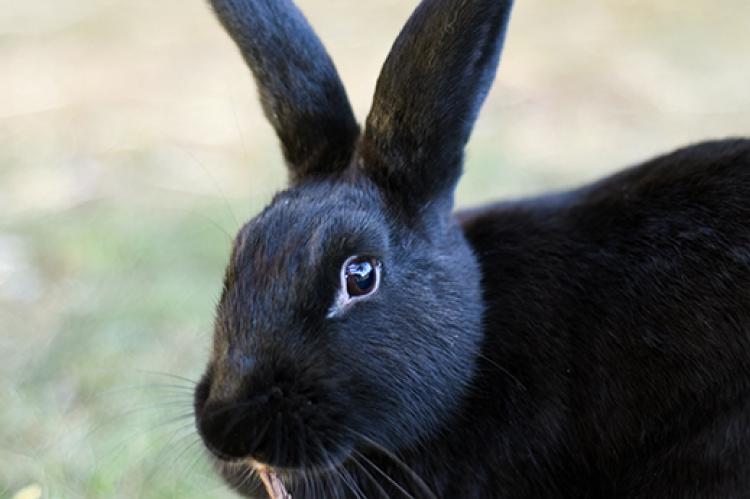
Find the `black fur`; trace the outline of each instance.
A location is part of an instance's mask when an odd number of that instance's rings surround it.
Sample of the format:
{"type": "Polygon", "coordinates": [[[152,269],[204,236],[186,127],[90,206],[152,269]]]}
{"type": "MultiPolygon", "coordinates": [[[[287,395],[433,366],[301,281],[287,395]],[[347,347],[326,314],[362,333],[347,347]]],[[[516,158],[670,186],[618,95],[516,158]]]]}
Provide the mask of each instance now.
{"type": "Polygon", "coordinates": [[[359,139],[345,95],[326,53],[291,2],[274,0],[212,0],[213,6],[245,55],[258,80],[266,109],[283,142],[295,183],[239,231],[234,247],[217,313],[213,354],[195,396],[196,426],[225,480],[245,496],[266,497],[250,463],[272,466],[294,497],[587,498],[750,498],[750,140],[737,139],[705,143],[682,149],[576,190],[452,214],[452,190],[461,172],[462,152],[496,68],[511,2],[492,0],[424,0],[398,38],[380,78],[364,135],[359,139]],[[382,261],[381,286],[375,294],[332,317],[329,312],[338,291],[340,266],[351,255],[369,255],[382,261]]]}
{"type": "Polygon", "coordinates": [[[391,195],[399,195],[394,201],[410,213],[444,195],[451,195],[462,170],[463,151],[483,102],[495,76],[511,6],[511,0],[478,1],[432,0],[420,4],[394,43],[377,83],[372,109],[367,119],[365,134],[360,147],[362,169],[391,195]]]}
{"type": "Polygon", "coordinates": [[[359,131],[344,89],[333,64],[320,41],[291,0],[212,0],[211,4],[224,27],[233,38],[254,75],[265,114],[279,137],[292,181],[314,174],[327,174],[340,171],[348,165],[359,131]]]}

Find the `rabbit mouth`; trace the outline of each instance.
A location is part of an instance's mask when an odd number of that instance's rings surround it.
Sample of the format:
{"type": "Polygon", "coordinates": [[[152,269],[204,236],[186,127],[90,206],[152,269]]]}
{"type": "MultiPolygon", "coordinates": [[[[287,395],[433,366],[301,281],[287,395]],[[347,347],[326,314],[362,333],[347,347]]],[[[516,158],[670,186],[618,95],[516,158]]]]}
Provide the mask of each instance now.
{"type": "Polygon", "coordinates": [[[256,470],[261,481],[270,499],[292,499],[291,495],[288,491],[276,472],[269,468],[260,466],[255,469],[256,470]]]}
{"type": "Polygon", "coordinates": [[[316,480],[327,481],[341,473],[340,468],[344,465],[343,461],[330,462],[327,466],[292,468],[276,467],[267,465],[251,459],[237,460],[225,460],[218,458],[214,458],[214,464],[220,473],[230,485],[244,495],[251,497],[261,497],[264,491],[270,499],[288,499],[297,498],[297,493],[293,496],[291,491],[295,490],[295,484],[316,480]]]}

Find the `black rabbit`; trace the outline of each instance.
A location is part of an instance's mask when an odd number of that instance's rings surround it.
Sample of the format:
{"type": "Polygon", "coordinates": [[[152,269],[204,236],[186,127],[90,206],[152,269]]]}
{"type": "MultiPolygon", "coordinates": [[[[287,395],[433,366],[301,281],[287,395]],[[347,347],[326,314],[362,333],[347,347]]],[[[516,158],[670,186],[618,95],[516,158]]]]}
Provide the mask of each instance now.
{"type": "Polygon", "coordinates": [[[726,140],[690,146],[577,190],[452,214],[453,192],[462,170],[463,150],[495,73],[512,2],[508,0],[424,0],[406,24],[385,62],[364,131],[361,135],[336,70],[321,44],[291,0],[212,0],[213,7],[254,73],[266,115],[277,132],[290,173],[290,187],[240,230],[234,245],[217,314],[213,353],[194,397],[197,428],[224,478],[247,496],[387,498],[594,498],[750,498],[750,140],[726,140]]]}

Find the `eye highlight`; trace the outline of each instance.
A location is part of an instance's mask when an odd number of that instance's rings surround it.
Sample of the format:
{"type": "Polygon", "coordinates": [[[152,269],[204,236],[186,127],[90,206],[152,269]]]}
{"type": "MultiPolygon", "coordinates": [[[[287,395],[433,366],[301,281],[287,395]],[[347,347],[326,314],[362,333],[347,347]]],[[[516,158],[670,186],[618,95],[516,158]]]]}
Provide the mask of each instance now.
{"type": "Polygon", "coordinates": [[[345,263],[344,274],[347,294],[351,297],[356,297],[368,295],[374,291],[378,284],[379,276],[379,263],[376,259],[369,257],[352,257],[345,263]]]}

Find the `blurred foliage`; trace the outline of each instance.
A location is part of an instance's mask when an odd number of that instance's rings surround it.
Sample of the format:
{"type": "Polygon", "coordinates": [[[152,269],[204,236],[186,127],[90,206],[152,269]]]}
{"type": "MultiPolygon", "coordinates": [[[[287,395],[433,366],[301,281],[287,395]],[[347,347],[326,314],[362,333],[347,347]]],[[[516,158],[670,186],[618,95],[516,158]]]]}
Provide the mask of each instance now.
{"type": "MultiPolygon", "coordinates": [[[[43,0],[35,2],[0,1],[0,392],[0,497],[100,497],[232,497],[209,470],[192,427],[190,381],[198,379],[209,348],[212,316],[233,232],[283,185],[285,172],[270,129],[263,120],[248,72],[202,0],[43,0]]],[[[647,0],[565,1],[526,0],[517,2],[502,67],[469,148],[467,172],[457,195],[460,206],[577,184],[662,151],[703,138],[750,134],[750,35],[747,30],[750,6],[746,0],[647,0]]],[[[336,59],[359,117],[365,117],[379,67],[391,43],[416,1],[298,0],[336,59]]]]}

